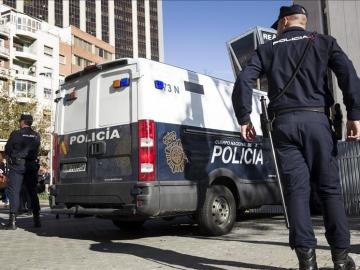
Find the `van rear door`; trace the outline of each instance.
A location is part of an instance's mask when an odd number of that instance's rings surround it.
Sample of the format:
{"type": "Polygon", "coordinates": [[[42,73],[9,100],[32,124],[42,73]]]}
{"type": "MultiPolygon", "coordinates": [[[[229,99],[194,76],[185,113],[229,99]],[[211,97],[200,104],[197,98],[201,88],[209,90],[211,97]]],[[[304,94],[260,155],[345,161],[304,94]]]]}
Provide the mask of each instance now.
{"type": "Polygon", "coordinates": [[[62,184],[81,183],[89,183],[88,160],[88,144],[86,140],[87,134],[87,125],[89,102],[88,104],[89,86],[89,82],[94,75],[88,75],[83,77],[72,80],[63,85],[61,92],[62,99],[58,99],[57,110],[56,131],[58,135],[58,169],[59,179],[62,184]]]}
{"type": "Polygon", "coordinates": [[[136,122],[136,117],[132,113],[132,101],[136,94],[137,85],[136,64],[120,68],[115,68],[103,71],[90,82],[89,100],[88,131],[88,157],[89,171],[92,183],[103,183],[110,182],[131,181],[137,178],[136,161],[136,155],[133,155],[133,149],[137,149],[136,128],[131,122],[136,122]]]}

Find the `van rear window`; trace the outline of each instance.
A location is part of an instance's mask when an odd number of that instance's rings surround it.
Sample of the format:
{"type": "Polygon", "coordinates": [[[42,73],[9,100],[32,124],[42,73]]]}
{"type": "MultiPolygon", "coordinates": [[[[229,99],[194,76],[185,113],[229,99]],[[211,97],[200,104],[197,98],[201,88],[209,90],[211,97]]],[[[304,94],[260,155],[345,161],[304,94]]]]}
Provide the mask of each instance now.
{"type": "Polygon", "coordinates": [[[184,82],[185,86],[185,90],[191,92],[204,95],[204,90],[203,85],[202,85],[195,83],[186,81],[184,82]]]}

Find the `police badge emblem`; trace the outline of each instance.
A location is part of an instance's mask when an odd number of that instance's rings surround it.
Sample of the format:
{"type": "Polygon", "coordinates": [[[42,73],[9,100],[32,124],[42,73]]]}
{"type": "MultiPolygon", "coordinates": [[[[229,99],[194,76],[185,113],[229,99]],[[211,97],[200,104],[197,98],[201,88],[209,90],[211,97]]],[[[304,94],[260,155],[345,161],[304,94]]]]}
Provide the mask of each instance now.
{"type": "Polygon", "coordinates": [[[174,130],[166,134],[163,138],[163,142],[166,146],[165,151],[167,163],[171,170],[173,174],[177,173],[184,172],[185,164],[188,160],[184,152],[182,144],[180,139],[177,139],[177,136],[174,130]]]}

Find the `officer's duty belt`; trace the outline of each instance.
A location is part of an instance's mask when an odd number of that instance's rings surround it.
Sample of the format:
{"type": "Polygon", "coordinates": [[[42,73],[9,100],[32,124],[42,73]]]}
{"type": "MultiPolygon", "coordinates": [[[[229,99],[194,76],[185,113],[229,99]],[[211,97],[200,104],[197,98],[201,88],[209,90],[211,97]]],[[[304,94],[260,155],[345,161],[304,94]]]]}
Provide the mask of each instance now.
{"type": "Polygon", "coordinates": [[[287,108],[276,110],[270,110],[269,115],[270,113],[271,118],[276,117],[283,114],[287,113],[296,112],[311,112],[324,113],[328,113],[328,109],[327,109],[324,107],[297,107],[295,108],[287,108]]]}

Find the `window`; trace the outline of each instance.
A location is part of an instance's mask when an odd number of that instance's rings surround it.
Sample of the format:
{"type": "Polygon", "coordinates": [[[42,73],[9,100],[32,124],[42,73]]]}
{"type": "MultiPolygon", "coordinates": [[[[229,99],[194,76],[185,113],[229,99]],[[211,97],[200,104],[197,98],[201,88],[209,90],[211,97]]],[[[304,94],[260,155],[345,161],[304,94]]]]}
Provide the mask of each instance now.
{"type": "Polygon", "coordinates": [[[44,98],[48,99],[52,99],[52,90],[49,88],[44,88],[44,98]]]}
{"type": "Polygon", "coordinates": [[[60,64],[65,65],[66,63],[66,57],[63,55],[59,54],[59,60],[60,64]]]}
{"type": "Polygon", "coordinates": [[[59,85],[61,86],[65,81],[65,76],[61,75],[59,75],[59,85]]]}
{"type": "Polygon", "coordinates": [[[79,0],[69,0],[69,14],[70,24],[76,26],[78,29],[80,26],[80,5],[79,0]]]}
{"type": "Polygon", "coordinates": [[[20,17],[20,15],[19,14],[17,18],[17,22],[16,26],[18,30],[29,31],[35,33],[36,31],[40,29],[40,22],[36,21],[36,20],[24,17],[20,17]]]}
{"type": "Polygon", "coordinates": [[[34,17],[36,17],[42,20],[47,21],[48,19],[48,0],[38,0],[34,1],[23,1],[24,3],[24,13],[34,17]]]}
{"type": "Polygon", "coordinates": [[[96,7],[95,0],[87,0],[86,3],[86,32],[94,36],[96,36],[96,7]]]}
{"type": "Polygon", "coordinates": [[[72,62],[73,64],[81,67],[82,68],[83,68],[92,64],[92,62],[79,56],[75,55],[73,57],[73,62],[72,62]]]}
{"type": "Polygon", "coordinates": [[[18,97],[34,98],[35,96],[35,88],[36,84],[32,82],[24,80],[16,80],[15,85],[15,95],[18,97]]]}
{"type": "Polygon", "coordinates": [[[53,74],[53,69],[48,67],[44,67],[42,72],[39,74],[46,77],[47,78],[51,79],[53,74]]]}
{"type": "Polygon", "coordinates": [[[55,25],[59,27],[63,27],[63,0],[55,0],[55,25]]]}
{"type": "Polygon", "coordinates": [[[74,36],[73,35],[73,40],[74,44],[73,45],[81,48],[87,51],[88,52],[92,53],[92,44],[78,37],[74,36]]]}
{"type": "Polygon", "coordinates": [[[109,17],[108,4],[108,0],[101,0],[101,10],[102,28],[102,40],[106,42],[109,42],[109,17]]]}
{"type": "Polygon", "coordinates": [[[104,49],[100,48],[96,46],[95,47],[95,54],[98,56],[103,58],[107,60],[111,60],[112,56],[112,54],[104,49]]]}
{"type": "Polygon", "coordinates": [[[44,45],[44,54],[52,57],[53,55],[53,48],[48,46],[44,45]]]}

